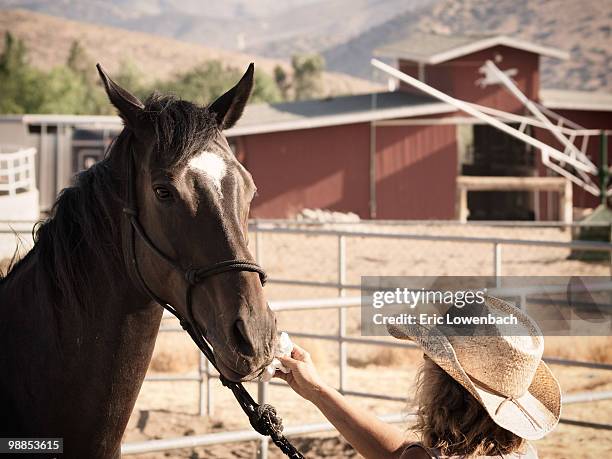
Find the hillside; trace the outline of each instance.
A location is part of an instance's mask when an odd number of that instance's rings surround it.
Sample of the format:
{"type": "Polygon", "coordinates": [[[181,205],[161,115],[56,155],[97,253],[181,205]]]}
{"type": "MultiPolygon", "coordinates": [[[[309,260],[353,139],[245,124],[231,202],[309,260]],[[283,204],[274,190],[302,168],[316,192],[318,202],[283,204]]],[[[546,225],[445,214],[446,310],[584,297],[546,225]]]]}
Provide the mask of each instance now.
{"type": "Polygon", "coordinates": [[[429,4],[437,0],[310,0],[211,0],[204,2],[197,0],[142,0],[127,2],[123,0],[89,1],[77,0],[0,0],[0,8],[21,8],[75,20],[111,26],[160,35],[213,47],[287,59],[296,52],[322,50],[349,40],[370,28],[387,21],[396,15],[412,9],[424,3],[429,4]]]}
{"type": "Polygon", "coordinates": [[[430,7],[422,8],[418,11],[400,14],[391,20],[372,28],[363,34],[340,45],[325,50],[324,55],[330,69],[369,79],[372,74],[368,59],[376,48],[419,31],[446,33],[500,33],[567,50],[571,53],[571,60],[564,62],[545,58],[542,63],[542,87],[570,89],[612,91],[612,37],[611,33],[612,15],[612,0],[554,0],[542,1],[520,0],[443,0],[430,7]]]}
{"type": "MultiPolygon", "coordinates": [[[[284,61],[213,48],[154,35],[111,27],[78,22],[24,10],[0,10],[0,34],[10,30],[17,37],[24,40],[29,51],[31,63],[45,70],[65,62],[71,45],[75,40],[79,40],[93,59],[102,63],[111,73],[116,70],[122,61],[130,60],[136,64],[140,71],[151,79],[164,78],[207,60],[218,59],[226,65],[243,69],[251,62],[256,62],[256,68],[271,74],[274,67],[279,64],[289,70],[289,65],[284,61]]],[[[323,86],[326,94],[341,94],[366,92],[376,87],[373,83],[346,75],[326,72],[323,77],[323,86]]]]}
{"type": "Polygon", "coordinates": [[[266,38],[248,45],[246,49],[261,55],[286,58],[297,52],[319,52],[345,42],[364,33],[371,28],[388,21],[399,14],[409,14],[424,5],[430,5],[438,0],[325,0],[313,4],[303,5],[265,19],[265,24],[270,24],[262,35],[266,38]],[[296,18],[300,18],[297,24],[286,30],[278,25],[295,23],[296,18]]]}

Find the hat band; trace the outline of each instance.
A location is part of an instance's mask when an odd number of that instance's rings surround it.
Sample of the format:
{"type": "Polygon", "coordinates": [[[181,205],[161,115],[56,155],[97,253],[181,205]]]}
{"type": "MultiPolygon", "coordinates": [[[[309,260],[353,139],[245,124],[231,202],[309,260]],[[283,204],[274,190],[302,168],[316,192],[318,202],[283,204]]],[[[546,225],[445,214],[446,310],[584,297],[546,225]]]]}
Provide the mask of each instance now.
{"type": "Polygon", "coordinates": [[[523,414],[525,414],[527,418],[530,422],[534,428],[542,429],[542,427],[538,421],[520,404],[518,400],[516,400],[513,396],[509,396],[500,402],[500,403],[495,411],[495,415],[497,415],[499,410],[505,402],[510,401],[515,404],[523,414]]]}
{"type": "Polygon", "coordinates": [[[466,373],[469,378],[479,386],[485,390],[492,393],[505,399],[500,402],[495,411],[494,414],[497,415],[499,411],[504,404],[509,401],[513,403],[527,418],[535,429],[542,429],[541,425],[535,417],[527,410],[523,406],[514,396],[507,396],[496,390],[492,388],[486,384],[482,382],[468,373],[466,373]]]}

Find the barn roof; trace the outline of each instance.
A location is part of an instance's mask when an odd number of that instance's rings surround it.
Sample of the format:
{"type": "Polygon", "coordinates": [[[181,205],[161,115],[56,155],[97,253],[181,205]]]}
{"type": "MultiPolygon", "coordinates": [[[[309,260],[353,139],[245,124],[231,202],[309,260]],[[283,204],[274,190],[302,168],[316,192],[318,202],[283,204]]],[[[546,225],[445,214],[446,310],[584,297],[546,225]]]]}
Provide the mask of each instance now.
{"type": "Polygon", "coordinates": [[[611,93],[556,89],[540,89],[540,98],[542,105],[553,110],[574,110],[597,111],[612,111],[612,95],[611,93]]]}
{"type": "Polygon", "coordinates": [[[225,135],[232,136],[340,125],[404,117],[423,116],[457,111],[452,107],[426,95],[417,95],[396,91],[345,96],[322,99],[274,104],[255,104],[246,106],[243,116],[234,128],[225,131],[225,135]]]}
{"type": "Polygon", "coordinates": [[[569,53],[559,49],[545,46],[502,35],[448,35],[419,33],[399,41],[385,45],[374,51],[375,55],[382,57],[399,58],[426,64],[437,64],[469,54],[499,45],[560,59],[569,59],[569,53]]]}

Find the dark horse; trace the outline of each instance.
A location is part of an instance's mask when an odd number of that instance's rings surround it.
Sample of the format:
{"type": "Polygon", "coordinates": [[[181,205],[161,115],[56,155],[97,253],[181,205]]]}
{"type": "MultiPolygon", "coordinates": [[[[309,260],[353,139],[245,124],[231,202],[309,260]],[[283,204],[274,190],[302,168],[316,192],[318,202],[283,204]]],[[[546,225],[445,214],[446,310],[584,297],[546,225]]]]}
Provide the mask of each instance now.
{"type": "MultiPolygon", "coordinates": [[[[86,459],[119,457],[121,439],[147,370],[162,316],[162,308],[151,300],[138,280],[128,252],[129,223],[121,211],[126,205],[128,181],[132,180],[140,223],[154,244],[184,270],[234,259],[252,260],[247,245],[248,208],[256,190],[249,172],[237,161],[221,131],[234,125],[241,115],[254,84],[252,63],[238,84],[206,108],[168,96],[152,95],[144,104],[100,71],[109,98],[126,125],[108,152],[105,159],[77,176],[75,185],[64,190],[55,203],[51,217],[37,228],[35,247],[0,280],[0,437],[64,437],[64,457],[86,459]],[[134,176],[127,180],[130,168],[134,176]]],[[[264,298],[258,273],[232,270],[206,279],[192,289],[193,320],[206,331],[220,369],[227,379],[235,381],[252,379],[271,361],[276,337],[276,321],[264,298]]],[[[145,284],[157,295],[173,305],[182,316],[186,316],[185,277],[136,238],[136,259],[145,284]]]]}

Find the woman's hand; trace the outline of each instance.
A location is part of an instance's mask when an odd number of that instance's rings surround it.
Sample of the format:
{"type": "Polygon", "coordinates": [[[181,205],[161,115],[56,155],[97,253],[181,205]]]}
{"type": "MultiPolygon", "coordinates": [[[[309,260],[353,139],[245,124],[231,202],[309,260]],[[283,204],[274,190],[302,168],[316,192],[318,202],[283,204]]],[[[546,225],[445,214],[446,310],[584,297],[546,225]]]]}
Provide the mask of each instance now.
{"type": "Polygon", "coordinates": [[[275,376],[286,381],[294,391],[304,398],[312,402],[319,396],[323,389],[327,387],[320,377],[312,361],[309,353],[299,346],[295,344],[290,357],[278,357],[282,364],[291,371],[286,374],[279,370],[276,371],[275,376]]]}
{"type": "Polygon", "coordinates": [[[404,450],[405,440],[404,432],[395,426],[384,423],[368,410],[351,405],[339,392],[324,383],[318,374],[307,351],[295,345],[290,357],[278,357],[282,364],[292,372],[285,374],[277,369],[275,376],[286,381],[296,393],[313,403],[363,457],[369,459],[398,459],[404,450]]]}

